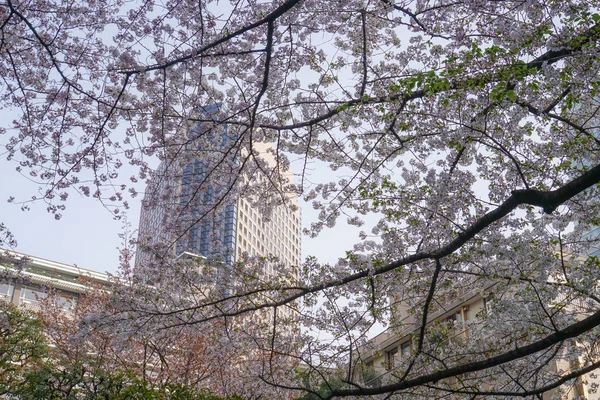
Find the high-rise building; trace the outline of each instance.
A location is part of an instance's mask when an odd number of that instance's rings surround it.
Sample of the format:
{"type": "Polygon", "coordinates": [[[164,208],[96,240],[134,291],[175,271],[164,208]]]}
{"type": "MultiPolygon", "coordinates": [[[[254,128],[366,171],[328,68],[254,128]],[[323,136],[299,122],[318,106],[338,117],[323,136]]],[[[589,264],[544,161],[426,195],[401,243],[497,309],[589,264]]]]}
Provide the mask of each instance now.
{"type": "MultiPolygon", "coordinates": [[[[148,187],[143,201],[139,229],[139,240],[141,244],[136,255],[136,266],[153,263],[153,255],[160,251],[172,258],[187,253],[205,257],[215,265],[231,266],[246,253],[250,256],[276,256],[284,266],[300,265],[300,243],[301,215],[294,195],[289,194],[272,196],[278,203],[267,218],[256,206],[259,195],[249,190],[242,196],[231,197],[231,193],[237,193],[240,186],[249,186],[237,174],[243,154],[238,153],[235,144],[239,137],[226,124],[210,123],[210,119],[217,115],[218,109],[218,105],[203,109],[205,122],[199,123],[188,131],[189,143],[162,162],[154,174],[148,187]]],[[[264,168],[258,168],[252,176],[252,183],[267,183],[268,170],[272,171],[277,168],[272,145],[264,143],[253,143],[253,160],[260,159],[264,168]]],[[[275,273],[272,267],[265,267],[267,275],[275,273]]],[[[289,183],[292,178],[291,173],[284,173],[289,183]]]]}

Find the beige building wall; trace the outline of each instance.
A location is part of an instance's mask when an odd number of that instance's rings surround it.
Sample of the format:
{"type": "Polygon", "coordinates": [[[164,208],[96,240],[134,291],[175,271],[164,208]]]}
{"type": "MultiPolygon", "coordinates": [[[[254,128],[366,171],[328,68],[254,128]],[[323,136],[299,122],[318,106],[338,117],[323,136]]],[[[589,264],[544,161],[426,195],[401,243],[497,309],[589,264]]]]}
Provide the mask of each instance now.
{"type": "MultiPolygon", "coordinates": [[[[394,368],[413,354],[413,346],[411,338],[421,327],[415,323],[414,316],[402,302],[398,301],[393,306],[394,326],[403,327],[396,331],[388,330],[378,335],[371,340],[371,344],[381,350],[374,352],[366,351],[361,354],[362,364],[372,371],[366,375],[371,378],[371,382],[365,381],[364,371],[359,368],[355,370],[355,379],[369,385],[377,386],[389,383],[393,380],[394,368]]],[[[477,314],[485,310],[485,300],[478,295],[473,293],[467,293],[442,306],[440,310],[430,315],[430,325],[437,322],[454,321],[461,322],[474,320],[477,314]]],[[[451,340],[456,337],[467,338],[468,332],[456,330],[447,338],[451,340]]]]}
{"type": "MultiPolygon", "coordinates": [[[[276,256],[286,265],[299,265],[301,252],[300,241],[300,213],[298,209],[294,211],[285,206],[278,206],[269,220],[262,217],[260,213],[254,209],[248,200],[240,199],[238,203],[236,260],[239,261],[245,252],[250,256],[276,256]]],[[[267,273],[273,275],[273,269],[271,268],[267,273]]]]}
{"type": "MultiPolygon", "coordinates": [[[[258,210],[253,207],[252,202],[259,200],[254,196],[239,199],[237,207],[238,211],[237,220],[236,260],[239,260],[244,252],[251,256],[275,256],[286,265],[299,265],[301,254],[301,213],[297,201],[296,195],[287,191],[280,193],[271,193],[271,198],[261,199],[268,202],[277,201],[283,203],[275,207],[272,215],[266,217],[258,210]]],[[[278,167],[273,153],[274,149],[270,143],[254,143],[253,147],[257,157],[265,162],[270,170],[278,167]]],[[[267,177],[257,171],[251,178],[254,184],[267,185],[267,177]]],[[[278,171],[283,181],[282,185],[293,184],[293,176],[290,171],[278,171]]],[[[270,273],[274,271],[264,271],[270,273]]]]}
{"type": "MultiPolygon", "coordinates": [[[[283,269],[286,278],[297,279],[298,267],[301,261],[301,213],[295,194],[286,191],[281,193],[259,194],[239,198],[237,204],[237,215],[235,261],[241,261],[245,255],[250,256],[275,257],[280,261],[276,263],[266,263],[260,279],[267,282],[272,278],[282,273],[282,268],[277,268],[277,264],[283,265],[283,269]],[[256,196],[270,196],[259,200],[269,202],[275,201],[281,203],[274,207],[272,213],[266,216],[252,204],[258,200],[256,196]]],[[[273,145],[266,143],[254,143],[255,155],[267,163],[268,168],[277,168],[277,164],[273,155],[273,145]]],[[[278,315],[290,319],[295,320],[295,302],[287,307],[279,308],[278,315]]],[[[251,178],[254,182],[244,182],[249,184],[267,185],[267,177],[258,171],[251,178]]],[[[278,171],[282,176],[282,185],[293,184],[293,175],[288,171],[278,171]]],[[[272,318],[270,313],[262,313],[260,318],[268,322],[272,318]]],[[[296,323],[285,327],[288,334],[297,329],[296,323]]]]}
{"type": "MultiPolygon", "coordinates": [[[[414,316],[410,311],[399,299],[391,297],[392,304],[394,325],[402,328],[396,331],[388,330],[371,339],[370,348],[378,348],[377,352],[363,351],[360,355],[359,367],[354,370],[354,380],[368,386],[380,386],[394,382],[394,368],[407,359],[413,352],[411,337],[415,335],[420,328],[415,322],[414,316]]],[[[477,315],[485,310],[487,301],[476,292],[470,292],[459,296],[454,300],[441,305],[441,309],[431,315],[429,325],[447,321],[477,321],[477,315]]],[[[578,377],[573,383],[562,387],[567,393],[559,398],[567,400],[583,399],[590,400],[600,400],[600,395],[594,388],[600,388],[600,381],[599,372],[597,371],[578,377]]],[[[552,371],[563,373],[579,368],[582,361],[569,356],[569,349],[563,349],[563,353],[547,367],[552,371]]],[[[448,336],[448,340],[459,339],[468,341],[468,330],[457,330],[448,336]]],[[[555,399],[558,394],[558,390],[552,390],[543,394],[543,400],[555,399]]]]}

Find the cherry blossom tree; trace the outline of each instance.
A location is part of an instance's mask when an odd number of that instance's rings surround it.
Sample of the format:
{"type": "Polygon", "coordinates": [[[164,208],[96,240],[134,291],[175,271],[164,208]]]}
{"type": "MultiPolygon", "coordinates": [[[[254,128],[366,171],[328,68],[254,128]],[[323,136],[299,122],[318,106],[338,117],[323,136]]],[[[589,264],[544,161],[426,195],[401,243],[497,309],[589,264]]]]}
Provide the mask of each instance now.
{"type": "MultiPolygon", "coordinates": [[[[539,396],[599,367],[596,343],[599,335],[598,258],[592,255],[599,236],[590,233],[599,222],[598,49],[600,16],[597,1],[366,0],[332,1],[147,1],[137,4],[121,1],[52,2],[8,0],[1,5],[0,75],[3,79],[0,105],[17,116],[2,128],[8,159],[42,185],[42,195],[20,203],[24,207],[41,200],[58,219],[73,192],[98,199],[117,215],[137,193],[132,183],[149,178],[152,157],[165,161],[203,157],[209,167],[205,182],[224,182],[219,204],[247,195],[267,214],[274,205],[285,204],[290,193],[300,195],[320,213],[306,233],[314,236],[341,221],[361,227],[369,215],[378,220],[334,266],[309,257],[299,268],[298,278],[283,274],[267,281],[260,278],[261,264],[277,260],[259,259],[233,266],[226,290],[206,289],[218,284],[211,271],[154,249],[161,262],[152,265],[152,277],[131,277],[136,292],[116,294],[111,301],[119,312],[110,316],[90,315],[85,321],[118,328],[119,335],[153,335],[178,326],[221,326],[224,338],[214,348],[237,349],[248,363],[238,370],[234,384],[254,385],[261,396],[272,390],[299,395],[305,388],[293,367],[300,363],[310,378],[325,385],[324,397],[380,396],[384,398],[510,396],[539,396]],[[355,378],[354,370],[372,326],[390,321],[390,295],[408,303],[419,326],[409,363],[389,382],[373,389],[355,378]],[[480,317],[485,323],[469,327],[469,344],[438,349],[428,319],[445,299],[469,288],[485,296],[492,283],[496,312],[480,317]],[[216,130],[228,126],[235,139],[203,141],[202,135],[187,134],[199,122],[216,130]],[[256,142],[274,142],[277,167],[270,167],[254,150],[256,142]],[[551,371],[547,366],[567,352],[581,362],[569,371],[551,371]],[[208,118],[199,110],[217,102],[223,106],[208,118]],[[121,171],[127,163],[140,169],[135,176],[123,177],[121,171]],[[294,322],[279,317],[281,308],[294,310],[294,322]],[[297,175],[293,184],[283,172],[290,164],[297,175]],[[283,329],[291,323],[301,324],[300,333],[283,329]],[[267,178],[259,183],[252,179],[258,172],[267,178]],[[143,286],[151,278],[157,289],[143,286]]],[[[192,191],[173,212],[201,202],[192,191]]],[[[187,223],[195,223],[218,212],[218,204],[187,223]]]]}
{"type": "Polygon", "coordinates": [[[37,367],[41,360],[47,353],[47,346],[40,328],[41,324],[25,311],[19,309],[1,300],[0,305],[0,371],[2,372],[0,382],[0,393],[4,396],[11,393],[24,384],[25,375],[37,367]]]}
{"type": "Polygon", "coordinates": [[[65,308],[58,293],[50,291],[45,299],[40,299],[40,310],[33,312],[0,300],[0,316],[2,323],[0,334],[0,369],[2,376],[0,383],[0,391],[3,395],[29,399],[37,398],[54,399],[103,398],[128,399],[132,398],[159,399],[237,400],[238,396],[217,396],[209,387],[222,391],[222,384],[215,378],[219,372],[223,376],[222,364],[212,364],[215,360],[208,356],[206,341],[211,338],[205,331],[202,335],[186,326],[163,331],[158,335],[131,338],[125,343],[115,333],[95,329],[79,322],[90,314],[107,311],[107,302],[110,294],[106,286],[96,287],[91,283],[86,291],[70,308],[65,308]]]}
{"type": "MultiPolygon", "coordinates": [[[[170,381],[163,378],[170,372],[149,376],[155,367],[147,362],[153,357],[147,352],[140,352],[138,346],[116,354],[105,334],[95,335],[83,344],[68,339],[68,332],[77,329],[76,319],[77,313],[98,303],[101,298],[106,299],[106,295],[96,296],[102,292],[91,292],[75,307],[74,315],[52,302],[57,299],[51,296],[42,302],[43,313],[36,314],[0,300],[0,316],[2,323],[0,331],[0,369],[2,376],[0,383],[0,393],[6,398],[15,397],[29,399],[39,398],[50,399],[85,399],[98,398],[125,399],[138,398],[155,399],[240,400],[236,396],[220,397],[201,387],[178,379],[188,374],[173,374],[174,379],[170,381]],[[140,354],[148,355],[148,360],[141,359],[140,354]],[[144,361],[146,369],[142,371],[140,367],[144,361]]],[[[202,352],[193,352],[190,357],[199,357],[202,352]]],[[[181,345],[190,341],[181,336],[181,345]]],[[[184,364],[189,357],[180,357],[184,364]]],[[[198,350],[193,345],[190,350],[198,350]]]]}
{"type": "Polygon", "coordinates": [[[47,339],[52,345],[51,358],[59,365],[75,366],[82,371],[102,372],[106,376],[114,375],[118,371],[145,382],[151,387],[165,387],[170,384],[194,387],[200,386],[209,376],[207,371],[219,369],[208,358],[206,341],[210,337],[207,331],[202,336],[187,327],[181,327],[177,329],[165,330],[156,335],[131,337],[129,341],[120,341],[115,332],[95,329],[83,323],[79,324],[85,317],[102,312],[112,312],[108,306],[109,292],[106,288],[92,286],[86,293],[79,298],[72,308],[66,309],[59,304],[52,295],[42,301],[39,316],[47,339]]]}

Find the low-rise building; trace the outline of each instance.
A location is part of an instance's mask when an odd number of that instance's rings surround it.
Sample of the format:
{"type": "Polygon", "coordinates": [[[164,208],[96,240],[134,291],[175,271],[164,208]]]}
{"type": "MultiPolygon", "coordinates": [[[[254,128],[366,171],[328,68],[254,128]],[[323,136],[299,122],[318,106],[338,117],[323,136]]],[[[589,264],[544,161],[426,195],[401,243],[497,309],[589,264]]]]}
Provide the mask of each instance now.
{"type": "Polygon", "coordinates": [[[54,299],[61,307],[68,308],[72,307],[81,295],[92,287],[108,286],[109,278],[107,274],[49,260],[11,251],[1,251],[0,256],[0,299],[7,301],[15,305],[26,307],[34,311],[39,311],[39,301],[47,296],[49,292],[55,293],[54,299]]]}
{"type": "MultiPolygon", "coordinates": [[[[392,297],[392,313],[391,328],[372,338],[367,346],[360,347],[353,362],[355,366],[353,376],[355,381],[367,387],[378,387],[394,383],[403,378],[411,357],[415,353],[414,342],[419,336],[421,323],[416,322],[415,314],[397,297],[392,297]]],[[[491,311],[490,305],[494,301],[493,284],[481,290],[466,290],[443,302],[438,302],[438,307],[429,315],[427,325],[429,338],[438,335],[441,343],[467,347],[470,339],[469,327],[481,323],[486,314],[491,311]]],[[[600,385],[600,378],[593,371],[564,383],[559,398],[557,389],[547,390],[539,399],[584,399],[591,400],[600,399],[597,389],[600,385]]],[[[564,375],[581,367],[583,360],[573,357],[568,348],[564,345],[560,350],[544,368],[564,375]]],[[[582,319],[586,316],[584,307],[573,301],[567,306],[582,319]]],[[[596,357],[600,359],[600,354],[597,350],[597,346],[592,345],[596,350],[596,357]]]]}

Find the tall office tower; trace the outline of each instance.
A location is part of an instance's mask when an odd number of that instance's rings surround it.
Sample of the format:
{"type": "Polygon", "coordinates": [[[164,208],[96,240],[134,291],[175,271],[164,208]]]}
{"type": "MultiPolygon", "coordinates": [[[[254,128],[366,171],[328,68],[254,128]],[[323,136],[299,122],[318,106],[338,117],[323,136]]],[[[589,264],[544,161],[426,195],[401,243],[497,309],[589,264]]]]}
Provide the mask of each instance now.
{"type": "MultiPolygon", "coordinates": [[[[290,194],[277,195],[265,200],[278,203],[267,218],[255,206],[262,196],[249,187],[259,188],[268,181],[269,172],[277,169],[272,146],[264,143],[254,143],[252,162],[262,166],[254,171],[250,181],[239,178],[237,173],[244,155],[239,153],[233,145],[239,137],[225,125],[205,121],[196,125],[188,132],[189,144],[173,151],[173,156],[166,158],[152,176],[143,201],[139,229],[139,240],[143,245],[139,247],[136,257],[136,267],[144,265],[145,270],[158,260],[154,255],[160,253],[175,257],[188,253],[206,257],[207,262],[225,269],[241,259],[245,253],[251,256],[276,256],[284,266],[299,265],[301,217],[295,196],[290,194]],[[232,193],[244,193],[233,197],[232,193]]],[[[218,106],[211,106],[203,111],[207,121],[218,112],[218,106]]],[[[276,273],[271,266],[266,266],[266,274],[276,273]]],[[[291,172],[284,175],[291,182],[291,172]]]]}

